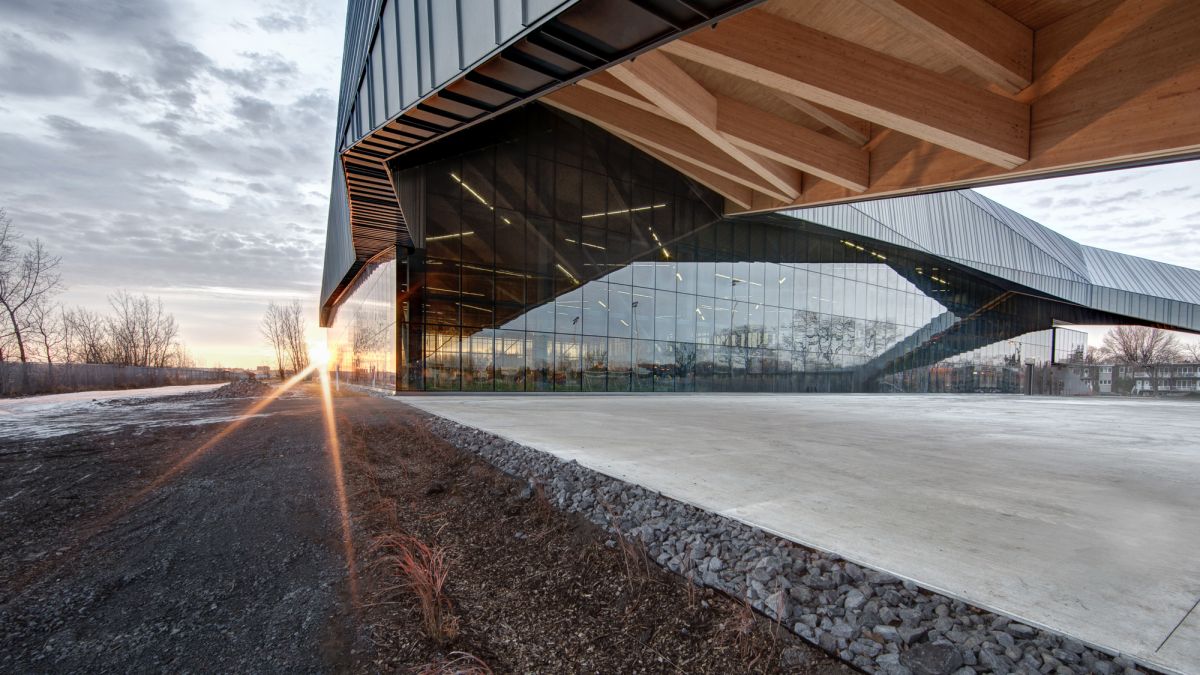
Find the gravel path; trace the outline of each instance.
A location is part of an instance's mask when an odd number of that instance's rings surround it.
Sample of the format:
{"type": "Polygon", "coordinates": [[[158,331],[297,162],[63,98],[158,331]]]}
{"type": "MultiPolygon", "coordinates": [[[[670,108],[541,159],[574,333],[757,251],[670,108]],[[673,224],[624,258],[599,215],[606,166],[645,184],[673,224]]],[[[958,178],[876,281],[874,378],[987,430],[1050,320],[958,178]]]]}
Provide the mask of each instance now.
{"type": "MultiPolygon", "coordinates": [[[[222,425],[146,425],[142,407],[105,406],[105,432],[90,431],[40,439],[0,438],[0,672],[335,672],[349,669],[356,640],[348,605],[340,528],[321,427],[318,397],[311,396],[282,398],[157,489],[138,495],[174,463],[210,438],[222,425]]],[[[206,402],[205,414],[232,417],[254,402],[251,398],[206,402]]]]}

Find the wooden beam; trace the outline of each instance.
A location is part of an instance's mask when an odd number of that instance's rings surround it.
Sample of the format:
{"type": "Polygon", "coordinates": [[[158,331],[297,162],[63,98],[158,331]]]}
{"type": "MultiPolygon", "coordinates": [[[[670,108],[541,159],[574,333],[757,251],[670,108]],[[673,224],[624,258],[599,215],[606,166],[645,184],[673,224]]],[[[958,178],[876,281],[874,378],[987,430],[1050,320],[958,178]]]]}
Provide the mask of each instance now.
{"type": "Polygon", "coordinates": [[[979,76],[1011,93],[1017,93],[1032,82],[1033,31],[984,0],[955,0],[949,3],[942,0],[860,0],[869,7],[904,28],[979,76]]]}
{"type": "Polygon", "coordinates": [[[914,136],[1005,168],[1015,168],[1029,158],[1029,105],[972,86],[756,9],[748,10],[722,23],[717,29],[699,31],[664,45],[661,50],[798,97],[914,136]]]}
{"type": "Polygon", "coordinates": [[[631,61],[612,67],[609,71],[614,77],[722,151],[794,200],[801,194],[800,176],[794,171],[781,170],[742,148],[717,131],[718,100],[700,84],[662,53],[649,52],[631,61]]]}
{"type": "Polygon", "coordinates": [[[719,97],[717,130],[728,141],[739,147],[859,192],[866,190],[869,185],[869,153],[865,151],[752,106],[726,97],[719,97]]]}
{"type": "Polygon", "coordinates": [[[578,82],[578,86],[591,90],[645,111],[668,119],[672,119],[668,113],[643,97],[607,71],[600,71],[578,82]]]}
{"type": "Polygon", "coordinates": [[[578,86],[568,86],[547,95],[541,100],[610,131],[633,139],[661,153],[680,158],[704,169],[757,191],[788,201],[792,199],[756,174],[699,137],[687,127],[578,86]]]}
{"type": "MultiPolygon", "coordinates": [[[[869,153],[744,103],[719,95],[713,95],[717,106],[717,125],[714,130],[733,145],[767,159],[810,173],[859,192],[868,189],[869,153]]],[[[585,79],[578,85],[665,118],[670,118],[668,112],[647,101],[619,79],[606,73],[599,73],[606,77],[585,79]]]]}
{"type": "Polygon", "coordinates": [[[866,145],[870,140],[870,123],[840,112],[823,107],[800,98],[783,92],[773,92],[778,98],[844,137],[859,147],[866,145]]]}

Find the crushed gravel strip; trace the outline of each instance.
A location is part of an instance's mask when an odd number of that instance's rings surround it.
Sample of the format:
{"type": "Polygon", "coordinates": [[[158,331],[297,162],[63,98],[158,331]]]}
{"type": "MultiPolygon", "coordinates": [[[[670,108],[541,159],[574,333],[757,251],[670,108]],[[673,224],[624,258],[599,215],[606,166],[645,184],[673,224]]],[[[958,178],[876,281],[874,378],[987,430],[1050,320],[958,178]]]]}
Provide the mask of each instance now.
{"type": "Polygon", "coordinates": [[[606,505],[617,511],[622,533],[640,539],[658,564],[699,584],[748,601],[758,611],[789,626],[797,635],[867,672],[894,675],[971,675],[978,673],[1135,674],[1143,671],[1128,657],[1104,653],[1078,641],[1014,621],[830,554],[781,539],[744,523],[703,510],[494,435],[433,416],[429,427],[446,441],[480,456],[504,472],[541,486],[556,507],[581,514],[593,523],[612,530],[606,505]]]}

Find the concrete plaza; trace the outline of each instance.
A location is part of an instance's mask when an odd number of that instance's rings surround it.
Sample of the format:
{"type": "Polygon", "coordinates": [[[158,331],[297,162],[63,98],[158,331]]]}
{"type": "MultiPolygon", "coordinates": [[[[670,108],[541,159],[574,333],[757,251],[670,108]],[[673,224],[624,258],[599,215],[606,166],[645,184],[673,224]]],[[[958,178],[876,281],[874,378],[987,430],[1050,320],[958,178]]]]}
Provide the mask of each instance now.
{"type": "Polygon", "coordinates": [[[784,537],[912,580],[930,588],[1170,671],[1200,673],[1200,610],[1192,611],[1200,595],[1200,404],[1185,401],[1043,398],[973,395],[651,395],[436,396],[403,398],[404,402],[754,525],[784,537]]]}

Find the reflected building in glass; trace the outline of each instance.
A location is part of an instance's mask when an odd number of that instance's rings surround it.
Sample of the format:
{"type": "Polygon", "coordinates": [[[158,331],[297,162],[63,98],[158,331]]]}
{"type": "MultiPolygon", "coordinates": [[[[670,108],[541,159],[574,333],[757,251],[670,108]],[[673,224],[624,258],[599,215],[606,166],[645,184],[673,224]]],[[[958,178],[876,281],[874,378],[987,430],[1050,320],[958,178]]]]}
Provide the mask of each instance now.
{"type": "Polygon", "coordinates": [[[726,217],[723,198],[611,134],[567,114],[533,104],[392,160],[390,175],[408,227],[391,248],[356,267],[348,284],[325,302],[331,349],[342,377],[401,391],[553,392],[1060,392],[1054,366],[1086,346],[1086,334],[1063,326],[1073,324],[1138,323],[1200,331],[1200,273],[1081,246],[972,192],[955,192],[769,214],[726,217]]]}

